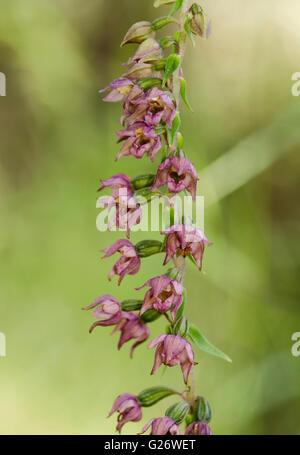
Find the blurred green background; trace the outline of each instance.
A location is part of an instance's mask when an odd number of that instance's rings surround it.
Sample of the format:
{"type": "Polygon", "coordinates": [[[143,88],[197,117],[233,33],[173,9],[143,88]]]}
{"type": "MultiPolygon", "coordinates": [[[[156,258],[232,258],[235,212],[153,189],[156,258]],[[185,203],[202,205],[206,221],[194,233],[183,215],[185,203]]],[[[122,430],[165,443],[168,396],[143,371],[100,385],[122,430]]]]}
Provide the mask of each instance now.
{"type": "MultiPolygon", "coordinates": [[[[0,97],[0,208],[1,212],[0,261],[0,331],[6,334],[7,356],[0,359],[0,433],[112,434],[117,419],[105,419],[118,393],[137,393],[148,386],[169,384],[184,390],[178,367],[150,376],[154,353],[140,346],[130,361],[128,343],[119,353],[116,348],[118,336],[110,337],[110,328],[87,333],[93,316],[80,310],[101,293],[110,293],[121,299],[143,296],[143,292],[133,288],[164,270],[158,257],[146,259],[138,276],[127,277],[119,288],[106,278],[115,258],[100,262],[100,251],[119,237],[117,233],[99,233],[95,227],[98,180],[120,171],[132,175],[155,170],[158,160],[123,158],[115,165],[114,158],[118,150],[113,133],[118,127],[121,106],[102,103],[98,90],[122,73],[120,63],[126,61],[135,46],[120,49],[119,44],[128,27],[137,20],[153,19],[166,13],[167,9],[154,10],[150,0],[27,0],[1,1],[0,30],[0,70],[7,76],[7,97],[0,97]]],[[[208,41],[198,40],[195,50],[189,45],[184,67],[194,114],[181,108],[186,151],[200,174],[198,193],[205,196],[205,232],[214,245],[206,251],[203,274],[190,265],[186,278],[189,299],[186,313],[209,339],[234,359],[232,364],[197,351],[197,389],[211,403],[213,410],[212,430],[218,434],[300,434],[300,359],[291,355],[291,335],[300,329],[299,290],[299,203],[300,99],[291,96],[291,74],[300,70],[300,0],[219,0],[214,2],[203,0],[201,4],[212,19],[213,33],[208,41]]],[[[124,427],[124,434],[136,434],[151,416],[163,416],[171,398],[145,411],[143,421],[124,427]]],[[[152,325],[152,338],[161,333],[165,324],[161,319],[152,325]]],[[[150,235],[135,233],[134,242],[150,235]]]]}

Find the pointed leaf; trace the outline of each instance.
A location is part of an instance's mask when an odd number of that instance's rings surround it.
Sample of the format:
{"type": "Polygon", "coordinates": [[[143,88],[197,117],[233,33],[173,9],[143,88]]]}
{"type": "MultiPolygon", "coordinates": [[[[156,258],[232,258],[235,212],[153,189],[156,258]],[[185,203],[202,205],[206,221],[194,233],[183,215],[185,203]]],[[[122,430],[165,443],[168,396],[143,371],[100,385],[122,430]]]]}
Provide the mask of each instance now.
{"type": "Polygon", "coordinates": [[[187,19],[184,25],[185,30],[187,33],[191,41],[193,46],[195,46],[195,42],[190,26],[191,19],[187,19]]]}
{"type": "Polygon", "coordinates": [[[181,83],[181,87],[180,90],[181,96],[184,102],[190,111],[193,112],[193,110],[188,100],[187,101],[186,90],[186,82],[184,78],[181,78],[180,83],[181,83]]]}
{"type": "Polygon", "coordinates": [[[165,72],[163,82],[162,86],[163,85],[164,87],[167,81],[170,77],[176,70],[179,67],[181,58],[180,55],[176,54],[173,53],[172,55],[171,53],[167,59],[165,66],[165,72]]]}
{"type": "Polygon", "coordinates": [[[229,362],[233,361],[224,353],[209,342],[201,333],[197,327],[191,324],[190,326],[189,333],[189,337],[192,342],[200,349],[207,353],[221,358],[229,362]]]}
{"type": "Polygon", "coordinates": [[[175,135],[179,128],[181,123],[180,116],[178,112],[177,113],[172,124],[172,129],[167,129],[167,137],[169,145],[170,146],[172,146],[174,141],[175,135]]]}
{"type": "Polygon", "coordinates": [[[183,296],[183,300],[181,305],[178,310],[176,315],[176,319],[178,319],[182,316],[186,303],[187,296],[186,289],[184,289],[183,296]]]}
{"type": "Polygon", "coordinates": [[[173,9],[170,14],[170,16],[173,16],[181,7],[183,3],[183,0],[176,0],[176,2],[173,9]]]}
{"type": "Polygon", "coordinates": [[[154,3],[154,7],[157,8],[161,6],[174,4],[176,0],[155,0],[154,3]]]}

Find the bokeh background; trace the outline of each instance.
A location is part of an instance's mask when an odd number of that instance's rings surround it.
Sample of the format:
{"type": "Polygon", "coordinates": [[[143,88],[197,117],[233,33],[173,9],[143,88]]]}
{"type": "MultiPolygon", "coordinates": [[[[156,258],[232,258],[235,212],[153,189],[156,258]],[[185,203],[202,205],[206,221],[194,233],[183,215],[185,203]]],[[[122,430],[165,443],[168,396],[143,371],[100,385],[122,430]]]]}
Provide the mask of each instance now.
{"type": "MultiPolygon", "coordinates": [[[[0,211],[1,215],[0,258],[0,331],[6,334],[8,355],[0,360],[0,434],[113,434],[116,418],[105,419],[114,399],[121,392],[137,393],[148,386],[166,384],[182,389],[181,375],[176,367],[149,377],[154,354],[141,346],[130,361],[128,344],[119,353],[116,348],[118,336],[110,337],[110,328],[87,333],[93,315],[80,310],[101,293],[110,293],[121,299],[143,296],[133,288],[164,270],[157,256],[144,261],[140,275],[126,278],[120,287],[105,278],[115,259],[100,261],[100,250],[117,240],[117,233],[99,233],[95,227],[98,180],[121,171],[131,175],[154,170],[159,161],[124,159],[115,164],[114,157],[118,149],[113,132],[118,128],[120,106],[102,103],[98,90],[122,73],[120,63],[126,61],[135,46],[120,50],[119,44],[128,27],[137,20],[153,19],[166,13],[167,9],[154,10],[150,0],[27,0],[1,1],[0,30],[0,70],[7,76],[7,97],[0,97],[0,211]]],[[[203,274],[190,265],[186,278],[188,293],[187,314],[211,341],[231,356],[232,365],[198,351],[197,384],[199,393],[207,397],[213,408],[212,430],[218,434],[300,434],[300,359],[291,355],[291,335],[300,329],[299,290],[299,201],[300,99],[291,96],[291,74],[300,70],[300,0],[202,0],[201,4],[212,19],[213,33],[208,41],[198,39],[195,50],[189,45],[184,66],[193,113],[181,108],[186,151],[200,173],[199,194],[205,195],[205,232],[214,245],[207,250],[203,274]]],[[[146,410],[142,422],[125,426],[124,434],[136,434],[152,415],[162,416],[171,398],[146,410]]],[[[164,330],[164,321],[153,324],[152,337],[164,330]]],[[[134,240],[141,240],[146,235],[135,233],[134,240]]]]}

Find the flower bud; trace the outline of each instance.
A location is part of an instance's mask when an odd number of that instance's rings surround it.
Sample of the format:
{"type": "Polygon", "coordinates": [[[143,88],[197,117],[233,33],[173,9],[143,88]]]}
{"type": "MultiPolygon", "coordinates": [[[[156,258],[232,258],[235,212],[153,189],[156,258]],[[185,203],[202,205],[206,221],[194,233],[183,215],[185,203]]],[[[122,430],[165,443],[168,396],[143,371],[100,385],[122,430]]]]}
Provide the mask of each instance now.
{"type": "Polygon", "coordinates": [[[153,185],[155,179],[155,175],[153,174],[142,174],[135,177],[135,178],[131,180],[131,184],[135,191],[146,187],[152,186],[152,183],[153,185]]]}
{"type": "Polygon", "coordinates": [[[207,39],[209,37],[211,30],[211,24],[209,18],[205,15],[203,10],[201,6],[195,3],[194,3],[189,10],[190,15],[192,16],[190,21],[189,23],[191,32],[195,35],[198,35],[202,37],[207,39]]]}
{"type": "Polygon", "coordinates": [[[171,395],[175,394],[175,391],[166,387],[160,386],[156,386],[158,387],[153,387],[143,390],[137,397],[137,399],[139,403],[142,407],[149,407],[155,404],[161,400],[171,395]]]}
{"type": "Polygon", "coordinates": [[[150,309],[146,311],[142,315],[141,317],[140,315],[140,321],[141,319],[142,323],[147,323],[152,322],[159,318],[162,314],[162,313],[157,311],[154,309],[150,309]]]}
{"type": "Polygon", "coordinates": [[[185,316],[181,316],[177,321],[174,327],[174,333],[175,335],[179,335],[180,337],[184,338],[188,335],[189,331],[189,323],[185,316]]]}
{"type": "Polygon", "coordinates": [[[137,254],[141,258],[149,257],[149,256],[162,252],[162,242],[154,240],[145,240],[140,242],[135,246],[137,254]]]}
{"type": "Polygon", "coordinates": [[[180,424],[185,418],[189,410],[189,405],[186,401],[182,401],[170,406],[166,411],[165,415],[173,420],[176,424],[180,424]]]}
{"type": "Polygon", "coordinates": [[[137,43],[139,44],[146,40],[147,38],[152,37],[156,34],[155,33],[150,22],[146,21],[141,21],[132,25],[126,34],[121,44],[121,48],[122,47],[126,44],[131,43],[137,43]]]}
{"type": "Polygon", "coordinates": [[[126,312],[138,311],[141,309],[143,302],[143,300],[136,300],[133,299],[129,300],[125,300],[121,302],[121,309],[126,312]]]}
{"type": "Polygon", "coordinates": [[[208,402],[205,398],[200,396],[201,397],[197,397],[195,404],[195,416],[197,421],[201,421],[207,423],[209,423],[212,417],[212,412],[210,406],[208,402]]]}

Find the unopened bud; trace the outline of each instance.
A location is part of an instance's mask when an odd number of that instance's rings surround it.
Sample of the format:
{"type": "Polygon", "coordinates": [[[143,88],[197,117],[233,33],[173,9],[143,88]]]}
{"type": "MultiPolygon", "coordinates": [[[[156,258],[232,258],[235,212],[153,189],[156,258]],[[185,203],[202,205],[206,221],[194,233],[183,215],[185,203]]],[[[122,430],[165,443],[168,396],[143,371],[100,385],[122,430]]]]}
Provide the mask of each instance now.
{"type": "Polygon", "coordinates": [[[204,38],[208,38],[210,34],[211,30],[211,23],[208,17],[205,15],[203,10],[201,6],[195,3],[194,3],[189,10],[190,16],[191,14],[191,19],[189,23],[191,32],[195,35],[198,35],[204,38]]]}
{"type": "Polygon", "coordinates": [[[162,242],[154,240],[144,240],[140,242],[135,246],[138,256],[142,258],[148,257],[155,254],[162,252],[162,242]]]}
{"type": "Polygon", "coordinates": [[[158,387],[153,387],[143,390],[137,397],[137,399],[139,403],[142,407],[148,407],[153,405],[165,398],[176,393],[175,391],[166,387],[160,386],[156,386],[158,387]]]}
{"type": "Polygon", "coordinates": [[[143,323],[147,323],[152,322],[159,318],[162,314],[162,313],[157,311],[154,309],[150,309],[146,311],[142,315],[141,317],[140,315],[140,319],[143,323]]]}
{"type": "Polygon", "coordinates": [[[166,412],[165,415],[173,420],[176,424],[180,424],[185,418],[190,408],[189,404],[185,401],[181,401],[169,407],[166,412]]]}
{"type": "Polygon", "coordinates": [[[209,404],[207,400],[203,397],[197,397],[195,404],[195,410],[194,414],[197,421],[201,421],[207,423],[209,423],[212,417],[212,412],[209,404]]]}
{"type": "Polygon", "coordinates": [[[142,174],[135,177],[135,178],[131,180],[131,184],[134,190],[138,190],[147,187],[152,186],[153,183],[155,179],[155,175],[153,174],[142,174]]]}
{"type": "Polygon", "coordinates": [[[121,309],[126,312],[137,311],[138,311],[141,309],[143,302],[143,300],[137,300],[131,299],[133,300],[126,300],[121,302],[121,309]]]}
{"type": "Polygon", "coordinates": [[[141,21],[132,25],[126,34],[121,44],[121,47],[129,43],[137,43],[139,44],[146,40],[147,38],[152,37],[156,34],[155,33],[150,22],[148,21],[141,21]]]}

